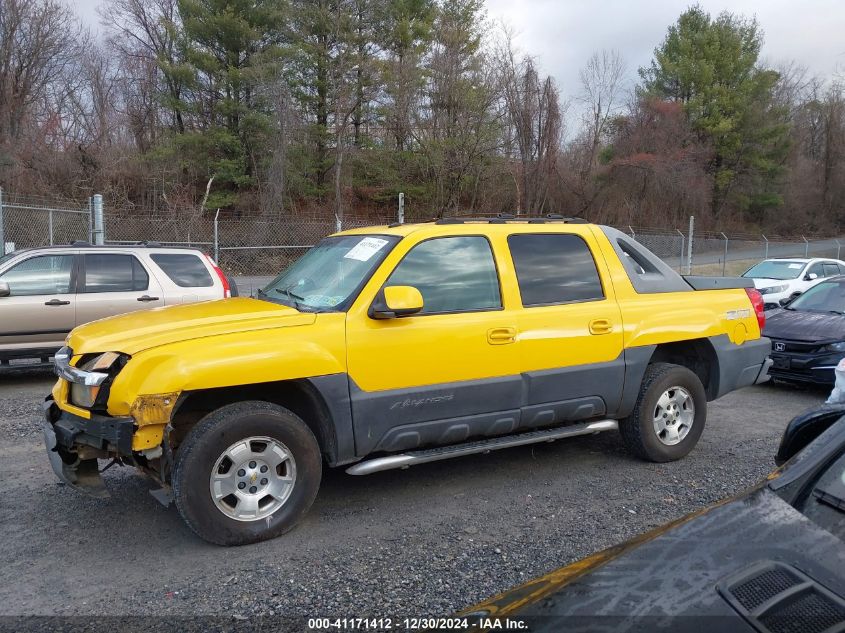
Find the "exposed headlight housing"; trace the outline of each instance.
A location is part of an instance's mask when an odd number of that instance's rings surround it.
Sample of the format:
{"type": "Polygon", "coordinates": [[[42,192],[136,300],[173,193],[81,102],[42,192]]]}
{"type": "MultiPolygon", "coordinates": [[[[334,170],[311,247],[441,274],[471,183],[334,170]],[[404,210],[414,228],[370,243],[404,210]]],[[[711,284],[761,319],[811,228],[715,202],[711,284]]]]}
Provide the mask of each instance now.
{"type": "MultiPolygon", "coordinates": [[[[70,402],[77,406],[89,409],[94,407],[101,390],[112,367],[121,355],[115,352],[106,352],[90,358],[75,368],[68,367],[68,372],[64,373],[60,371],[59,375],[68,380],[70,387],[70,402]]],[[[65,354],[62,358],[64,362],[65,354]]]]}
{"type": "Polygon", "coordinates": [[[774,294],[784,292],[788,290],[789,286],[788,284],[779,285],[766,288],[759,289],[760,295],[774,294]]]}
{"type": "Polygon", "coordinates": [[[840,341],[842,342],[837,342],[826,345],[822,347],[820,351],[825,352],[845,352],[845,341],[840,341]]]}

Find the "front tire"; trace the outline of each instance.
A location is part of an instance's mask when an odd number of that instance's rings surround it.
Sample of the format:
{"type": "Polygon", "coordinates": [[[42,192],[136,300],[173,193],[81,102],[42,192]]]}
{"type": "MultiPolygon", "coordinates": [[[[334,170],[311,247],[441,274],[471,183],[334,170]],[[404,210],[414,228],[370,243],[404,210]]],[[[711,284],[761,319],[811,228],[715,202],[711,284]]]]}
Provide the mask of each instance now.
{"type": "Polygon", "coordinates": [[[677,460],[687,455],[696,445],[704,429],[707,403],[704,387],[697,375],[686,367],[668,363],[654,363],[647,368],[634,409],[630,416],[621,422],[619,428],[624,444],[629,451],[645,460],[656,462],[665,462],[677,460]]]}
{"type": "Polygon", "coordinates": [[[189,433],[177,451],[172,478],[173,493],[178,510],[189,527],[201,538],[218,545],[241,545],[274,538],[292,529],[312,505],[321,481],[322,461],[319,446],[313,433],[299,417],[283,407],[262,401],[248,401],[224,406],[203,418],[189,433]]]}

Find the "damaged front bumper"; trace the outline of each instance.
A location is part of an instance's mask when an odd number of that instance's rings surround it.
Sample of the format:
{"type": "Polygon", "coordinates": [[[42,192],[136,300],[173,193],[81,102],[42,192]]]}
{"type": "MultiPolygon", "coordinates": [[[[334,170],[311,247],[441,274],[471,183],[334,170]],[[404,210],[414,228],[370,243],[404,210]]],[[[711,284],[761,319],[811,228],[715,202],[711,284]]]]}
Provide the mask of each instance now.
{"type": "Polygon", "coordinates": [[[109,497],[101,477],[97,459],[111,457],[132,459],[132,439],[135,428],[134,421],[131,417],[109,417],[92,414],[89,420],[61,410],[50,396],[44,402],[45,418],[42,425],[48,457],[54,471],[61,481],[88,494],[98,497],[109,497]]]}

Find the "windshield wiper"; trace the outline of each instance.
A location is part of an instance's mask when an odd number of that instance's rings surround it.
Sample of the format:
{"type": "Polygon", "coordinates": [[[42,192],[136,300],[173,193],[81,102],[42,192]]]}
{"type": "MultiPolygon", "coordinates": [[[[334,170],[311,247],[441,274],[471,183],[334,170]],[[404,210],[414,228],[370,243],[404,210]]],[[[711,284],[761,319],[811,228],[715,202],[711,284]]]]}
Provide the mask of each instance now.
{"type": "Polygon", "coordinates": [[[278,293],[286,295],[292,300],[296,309],[300,309],[302,301],[304,301],[304,297],[292,292],[291,288],[294,286],[290,286],[285,288],[277,288],[273,290],[278,293]]]}

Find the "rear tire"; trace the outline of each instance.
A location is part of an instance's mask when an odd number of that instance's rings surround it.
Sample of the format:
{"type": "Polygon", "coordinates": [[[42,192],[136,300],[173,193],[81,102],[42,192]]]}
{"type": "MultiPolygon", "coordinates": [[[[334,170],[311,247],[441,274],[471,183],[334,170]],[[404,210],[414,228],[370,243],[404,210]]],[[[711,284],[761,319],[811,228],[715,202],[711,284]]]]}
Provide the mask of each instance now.
{"type": "Polygon", "coordinates": [[[635,455],[648,461],[665,462],[677,460],[687,455],[696,445],[704,429],[707,403],[704,387],[697,375],[686,367],[668,363],[654,363],[646,369],[634,409],[630,416],[620,422],[619,429],[626,448],[635,455]]]}
{"type": "Polygon", "coordinates": [[[201,538],[218,545],[241,545],[274,538],[292,529],[312,505],[320,485],[322,466],[320,448],[313,433],[299,417],[283,407],[262,401],[248,401],[224,406],[203,418],[189,433],[177,450],[172,479],[172,487],[177,508],[188,526],[201,538]]]}

